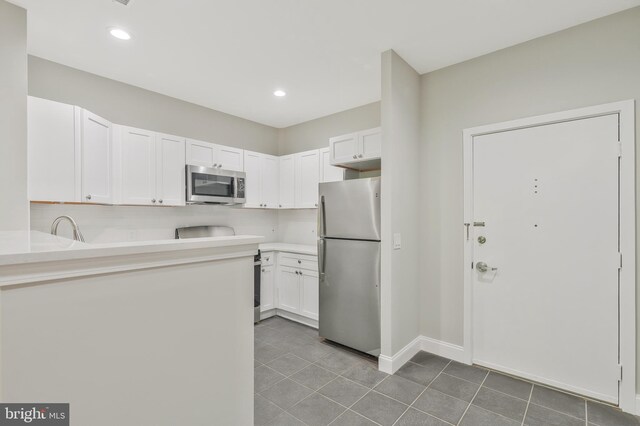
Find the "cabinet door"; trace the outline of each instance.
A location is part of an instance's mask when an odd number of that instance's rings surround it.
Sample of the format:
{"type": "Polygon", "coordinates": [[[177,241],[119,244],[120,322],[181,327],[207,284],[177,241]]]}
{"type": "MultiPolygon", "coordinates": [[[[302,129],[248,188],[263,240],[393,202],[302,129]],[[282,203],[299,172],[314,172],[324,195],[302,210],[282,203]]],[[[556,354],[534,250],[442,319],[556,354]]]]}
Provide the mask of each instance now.
{"type": "Polygon", "coordinates": [[[381,158],[381,128],[375,128],[368,130],[358,132],[358,159],[374,159],[381,158]]]}
{"type": "Polygon", "coordinates": [[[120,133],[120,154],[118,159],[120,172],[120,191],[122,204],[145,205],[151,205],[156,204],[156,138],[154,132],[122,126],[115,126],[114,131],[120,133]]]}
{"type": "Polygon", "coordinates": [[[156,185],[156,196],[160,205],[182,206],[185,205],[185,164],[185,139],[169,135],[158,134],[156,145],[157,172],[156,185]]]}
{"type": "Polygon", "coordinates": [[[346,135],[330,138],[330,146],[331,164],[343,164],[355,161],[357,161],[357,156],[359,152],[358,140],[356,132],[346,135]]]}
{"type": "Polygon", "coordinates": [[[298,208],[312,208],[317,207],[318,197],[319,171],[319,150],[314,150],[296,154],[296,195],[295,206],[298,208]]]}
{"type": "Polygon", "coordinates": [[[278,198],[279,188],[279,176],[278,157],[263,154],[261,160],[261,189],[263,207],[270,208],[277,208],[279,200],[278,198]]]}
{"type": "Polygon", "coordinates": [[[245,188],[245,197],[246,201],[243,207],[262,207],[261,194],[261,154],[244,150],[244,166],[246,175],[245,188]]]}
{"type": "Polygon", "coordinates": [[[30,200],[41,201],[80,202],[80,135],[76,135],[76,113],[80,110],[74,106],[34,97],[28,97],[28,191],[30,200]]]}
{"type": "Polygon", "coordinates": [[[275,290],[274,286],[275,280],[274,273],[275,275],[274,265],[264,266],[262,269],[260,286],[261,284],[260,298],[261,312],[267,311],[275,308],[275,290]]]}
{"type": "Polygon", "coordinates": [[[342,181],[344,178],[344,169],[339,167],[332,166],[330,156],[331,158],[331,152],[330,148],[325,148],[320,150],[320,182],[327,182],[342,181]]]}
{"type": "Polygon", "coordinates": [[[279,208],[295,208],[295,155],[287,155],[279,158],[279,208]]]}
{"type": "Polygon", "coordinates": [[[186,164],[207,167],[214,167],[216,150],[216,145],[211,143],[189,139],[186,139],[186,164]]]}
{"type": "Polygon", "coordinates": [[[278,280],[277,283],[278,289],[277,308],[295,313],[300,313],[300,291],[299,278],[300,276],[294,268],[279,268],[278,280]]]}
{"type": "Polygon", "coordinates": [[[219,145],[217,145],[216,150],[216,155],[214,161],[218,168],[227,170],[240,171],[244,171],[244,153],[242,149],[240,149],[219,145]]]}
{"type": "Polygon", "coordinates": [[[319,304],[319,281],[318,279],[319,275],[317,271],[305,270],[300,270],[300,287],[301,291],[300,314],[309,318],[316,320],[318,320],[319,304]]]}
{"type": "Polygon", "coordinates": [[[82,145],[82,202],[111,204],[113,199],[112,176],[112,152],[111,123],[104,119],[86,110],[83,110],[81,131],[82,145]]]}

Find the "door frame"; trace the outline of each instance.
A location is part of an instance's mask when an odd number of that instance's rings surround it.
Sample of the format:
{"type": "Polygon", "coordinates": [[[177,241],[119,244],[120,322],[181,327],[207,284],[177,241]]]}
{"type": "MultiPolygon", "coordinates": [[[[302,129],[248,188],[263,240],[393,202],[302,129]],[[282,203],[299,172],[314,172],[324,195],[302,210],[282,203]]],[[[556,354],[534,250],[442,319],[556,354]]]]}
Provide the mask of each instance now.
{"type": "MultiPolygon", "coordinates": [[[[623,259],[622,267],[619,271],[619,364],[623,366],[622,378],[619,384],[619,406],[624,411],[636,414],[636,228],[635,201],[636,197],[635,178],[635,100],[617,102],[582,108],[465,129],[463,133],[464,193],[464,224],[471,224],[473,220],[473,147],[474,137],[495,133],[553,124],[614,114],[619,114],[619,140],[621,151],[619,162],[619,244],[623,259]]],[[[473,311],[473,281],[471,265],[473,260],[473,225],[463,227],[464,255],[464,262],[462,266],[464,273],[464,361],[470,365],[473,360],[473,311]],[[467,240],[467,227],[470,236],[467,240]]]]}

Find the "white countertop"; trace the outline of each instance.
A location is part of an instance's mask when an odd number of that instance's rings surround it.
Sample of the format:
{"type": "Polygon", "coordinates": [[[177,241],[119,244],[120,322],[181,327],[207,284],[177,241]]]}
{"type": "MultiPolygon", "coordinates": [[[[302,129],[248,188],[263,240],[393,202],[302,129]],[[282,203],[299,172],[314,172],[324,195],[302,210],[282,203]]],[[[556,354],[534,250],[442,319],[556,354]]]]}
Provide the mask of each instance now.
{"type": "Polygon", "coordinates": [[[312,255],[314,256],[317,255],[317,245],[304,245],[283,243],[279,243],[263,243],[259,245],[259,248],[262,252],[275,251],[312,255]]]}
{"type": "Polygon", "coordinates": [[[181,240],[167,240],[98,244],[83,243],[37,231],[17,231],[13,232],[0,232],[0,266],[79,259],[154,253],[209,248],[258,244],[265,239],[261,236],[247,235],[187,239],[181,240]]]}

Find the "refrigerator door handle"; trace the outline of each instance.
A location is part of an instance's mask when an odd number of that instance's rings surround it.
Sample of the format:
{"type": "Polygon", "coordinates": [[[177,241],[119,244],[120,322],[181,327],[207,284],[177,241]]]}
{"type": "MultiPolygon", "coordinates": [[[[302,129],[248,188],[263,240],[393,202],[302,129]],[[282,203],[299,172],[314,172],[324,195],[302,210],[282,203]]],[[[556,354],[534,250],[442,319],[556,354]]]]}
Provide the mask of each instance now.
{"type": "Polygon", "coordinates": [[[324,239],[320,239],[319,238],[318,243],[319,267],[319,281],[322,282],[324,281],[325,273],[325,267],[326,249],[326,245],[324,239]]]}
{"type": "Polygon", "coordinates": [[[326,234],[326,229],[325,208],[325,198],[323,194],[320,198],[319,220],[318,227],[319,225],[319,231],[318,233],[320,238],[324,238],[326,234]]]}

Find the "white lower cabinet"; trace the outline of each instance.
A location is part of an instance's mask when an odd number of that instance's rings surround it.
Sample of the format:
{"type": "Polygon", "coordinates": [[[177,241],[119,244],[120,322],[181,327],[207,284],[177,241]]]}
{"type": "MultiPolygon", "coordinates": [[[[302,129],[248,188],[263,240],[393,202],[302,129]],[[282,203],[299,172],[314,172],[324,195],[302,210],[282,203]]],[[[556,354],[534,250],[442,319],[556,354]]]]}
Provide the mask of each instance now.
{"type": "Polygon", "coordinates": [[[319,286],[316,256],[300,255],[281,251],[278,255],[278,260],[275,278],[276,297],[275,306],[279,311],[297,315],[291,319],[303,320],[308,319],[313,320],[307,324],[314,324],[318,320],[319,304],[319,286]]]}
{"type": "Polygon", "coordinates": [[[266,265],[262,267],[261,277],[260,306],[260,311],[263,312],[271,310],[275,308],[275,265],[266,265]]]}
{"type": "Polygon", "coordinates": [[[278,302],[277,308],[291,312],[291,313],[300,314],[300,297],[301,293],[299,275],[298,270],[288,267],[278,267],[278,280],[277,284],[278,302]]]}

